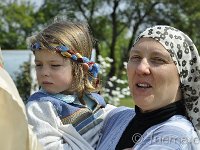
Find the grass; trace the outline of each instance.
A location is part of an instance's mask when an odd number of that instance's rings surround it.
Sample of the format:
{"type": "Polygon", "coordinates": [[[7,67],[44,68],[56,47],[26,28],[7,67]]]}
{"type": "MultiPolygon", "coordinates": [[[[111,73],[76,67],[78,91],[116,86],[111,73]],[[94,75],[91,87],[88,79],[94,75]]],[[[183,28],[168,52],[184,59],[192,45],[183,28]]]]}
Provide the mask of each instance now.
{"type": "Polygon", "coordinates": [[[125,106],[130,107],[134,107],[134,103],[132,97],[126,97],[128,98],[124,98],[120,100],[120,105],[118,106],[125,106]]]}

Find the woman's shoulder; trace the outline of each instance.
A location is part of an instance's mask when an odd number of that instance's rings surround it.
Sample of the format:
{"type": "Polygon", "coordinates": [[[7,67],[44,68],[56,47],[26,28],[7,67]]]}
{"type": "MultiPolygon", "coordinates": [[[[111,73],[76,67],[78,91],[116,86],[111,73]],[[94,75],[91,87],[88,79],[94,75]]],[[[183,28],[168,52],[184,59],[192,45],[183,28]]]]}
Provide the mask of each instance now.
{"type": "Polygon", "coordinates": [[[161,134],[166,135],[164,134],[179,135],[186,137],[191,137],[191,134],[192,136],[194,132],[195,134],[195,130],[192,124],[185,116],[179,115],[175,115],[173,116],[166,121],[162,123],[158,124],[154,126],[153,126],[146,131],[146,134],[153,132],[151,133],[155,134],[159,134],[157,133],[161,134]]]}
{"type": "Polygon", "coordinates": [[[134,117],[135,113],[134,109],[132,108],[130,108],[122,106],[113,109],[109,112],[104,121],[103,127],[101,131],[102,136],[101,137],[99,141],[99,144],[97,149],[113,149],[116,145],[124,131],[126,127],[132,118],[134,117]]]}
{"type": "Polygon", "coordinates": [[[175,129],[179,129],[185,133],[191,133],[191,131],[194,131],[194,128],[192,124],[185,116],[179,115],[175,115],[173,116],[169,119],[163,123],[163,128],[168,128],[166,127],[170,128],[169,127],[175,130],[175,129]]]}
{"type": "Polygon", "coordinates": [[[126,106],[120,106],[122,107],[117,107],[110,111],[106,118],[105,122],[105,124],[108,122],[106,122],[108,119],[110,123],[112,120],[117,121],[117,120],[121,121],[125,119],[126,120],[128,118],[132,119],[135,114],[135,112],[134,108],[124,107],[126,106]]]}
{"type": "Polygon", "coordinates": [[[156,150],[164,147],[165,145],[166,149],[178,149],[185,150],[192,149],[196,150],[200,147],[199,142],[200,142],[196,132],[190,121],[186,119],[186,117],[179,115],[175,115],[166,121],[160,124],[153,126],[146,131],[145,132],[140,139],[140,140],[134,147],[134,149],[138,149],[142,150],[146,148],[150,149],[154,149],[156,150]]]}
{"type": "Polygon", "coordinates": [[[121,107],[117,107],[111,111],[111,115],[113,116],[114,115],[121,115],[130,114],[134,115],[135,113],[135,109],[133,108],[128,107],[124,106],[119,106],[121,107]]]}
{"type": "Polygon", "coordinates": [[[152,148],[150,147],[158,148],[163,146],[164,145],[169,148],[174,148],[174,149],[178,148],[183,149],[189,149],[194,148],[199,147],[199,143],[200,142],[193,126],[192,123],[183,116],[179,115],[175,115],[166,121],[160,124],[153,126],[146,131],[145,132],[142,136],[142,142],[138,142],[135,146],[134,148],[138,149],[142,149],[144,147],[152,148]],[[198,143],[196,143],[194,142],[198,142],[198,143]]]}
{"type": "Polygon", "coordinates": [[[106,134],[104,133],[108,134],[113,131],[118,129],[122,131],[128,124],[133,117],[134,117],[135,113],[133,108],[130,108],[122,106],[121,107],[117,107],[111,110],[107,115],[104,121],[102,132],[102,133],[106,134]]]}

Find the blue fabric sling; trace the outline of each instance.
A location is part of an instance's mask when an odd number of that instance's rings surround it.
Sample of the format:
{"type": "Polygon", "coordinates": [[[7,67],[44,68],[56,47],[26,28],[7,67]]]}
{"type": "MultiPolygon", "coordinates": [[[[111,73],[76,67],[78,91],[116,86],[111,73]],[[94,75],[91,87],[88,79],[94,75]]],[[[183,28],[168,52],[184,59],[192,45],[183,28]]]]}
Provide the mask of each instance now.
{"type": "Polygon", "coordinates": [[[79,101],[77,96],[75,95],[54,94],[47,93],[46,91],[42,90],[41,90],[30,96],[31,97],[27,100],[30,102],[31,101],[39,101],[37,102],[47,101],[51,102],[55,109],[63,124],[72,124],[76,129],[78,131],[98,118],[103,112],[102,107],[103,109],[106,105],[106,104],[102,96],[96,93],[85,93],[83,97],[84,102],[85,100],[86,105],[81,104],[79,101]]]}

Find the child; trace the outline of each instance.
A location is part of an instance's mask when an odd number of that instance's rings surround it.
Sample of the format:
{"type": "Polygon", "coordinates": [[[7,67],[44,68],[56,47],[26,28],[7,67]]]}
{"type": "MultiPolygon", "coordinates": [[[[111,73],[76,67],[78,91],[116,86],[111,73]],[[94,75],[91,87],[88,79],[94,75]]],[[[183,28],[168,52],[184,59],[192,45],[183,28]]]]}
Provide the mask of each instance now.
{"type": "Polygon", "coordinates": [[[93,46],[93,40],[89,32],[87,25],[79,23],[68,22],[60,20],[52,24],[36,35],[29,38],[29,45],[35,56],[36,72],[38,82],[41,88],[39,91],[31,95],[26,106],[29,123],[34,127],[33,130],[36,134],[39,140],[45,149],[60,150],[66,150],[70,149],[79,150],[79,149],[86,150],[94,149],[98,141],[101,127],[102,127],[104,116],[112,108],[109,106],[105,108],[106,104],[103,98],[98,94],[99,82],[97,77],[99,69],[97,64],[89,60],[93,46]]]}

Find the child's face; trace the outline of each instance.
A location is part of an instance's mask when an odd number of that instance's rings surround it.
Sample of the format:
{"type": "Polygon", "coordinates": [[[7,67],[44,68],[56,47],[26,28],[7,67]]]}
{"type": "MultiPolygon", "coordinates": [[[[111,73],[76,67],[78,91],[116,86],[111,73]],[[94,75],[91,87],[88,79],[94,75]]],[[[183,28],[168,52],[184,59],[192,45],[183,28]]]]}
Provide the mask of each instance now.
{"type": "Polygon", "coordinates": [[[72,79],[72,68],[71,63],[69,59],[64,59],[63,57],[56,53],[48,51],[49,50],[37,50],[39,51],[35,51],[35,59],[36,69],[37,79],[40,86],[45,90],[50,93],[57,93],[64,92],[68,91],[71,87],[72,79]]]}

